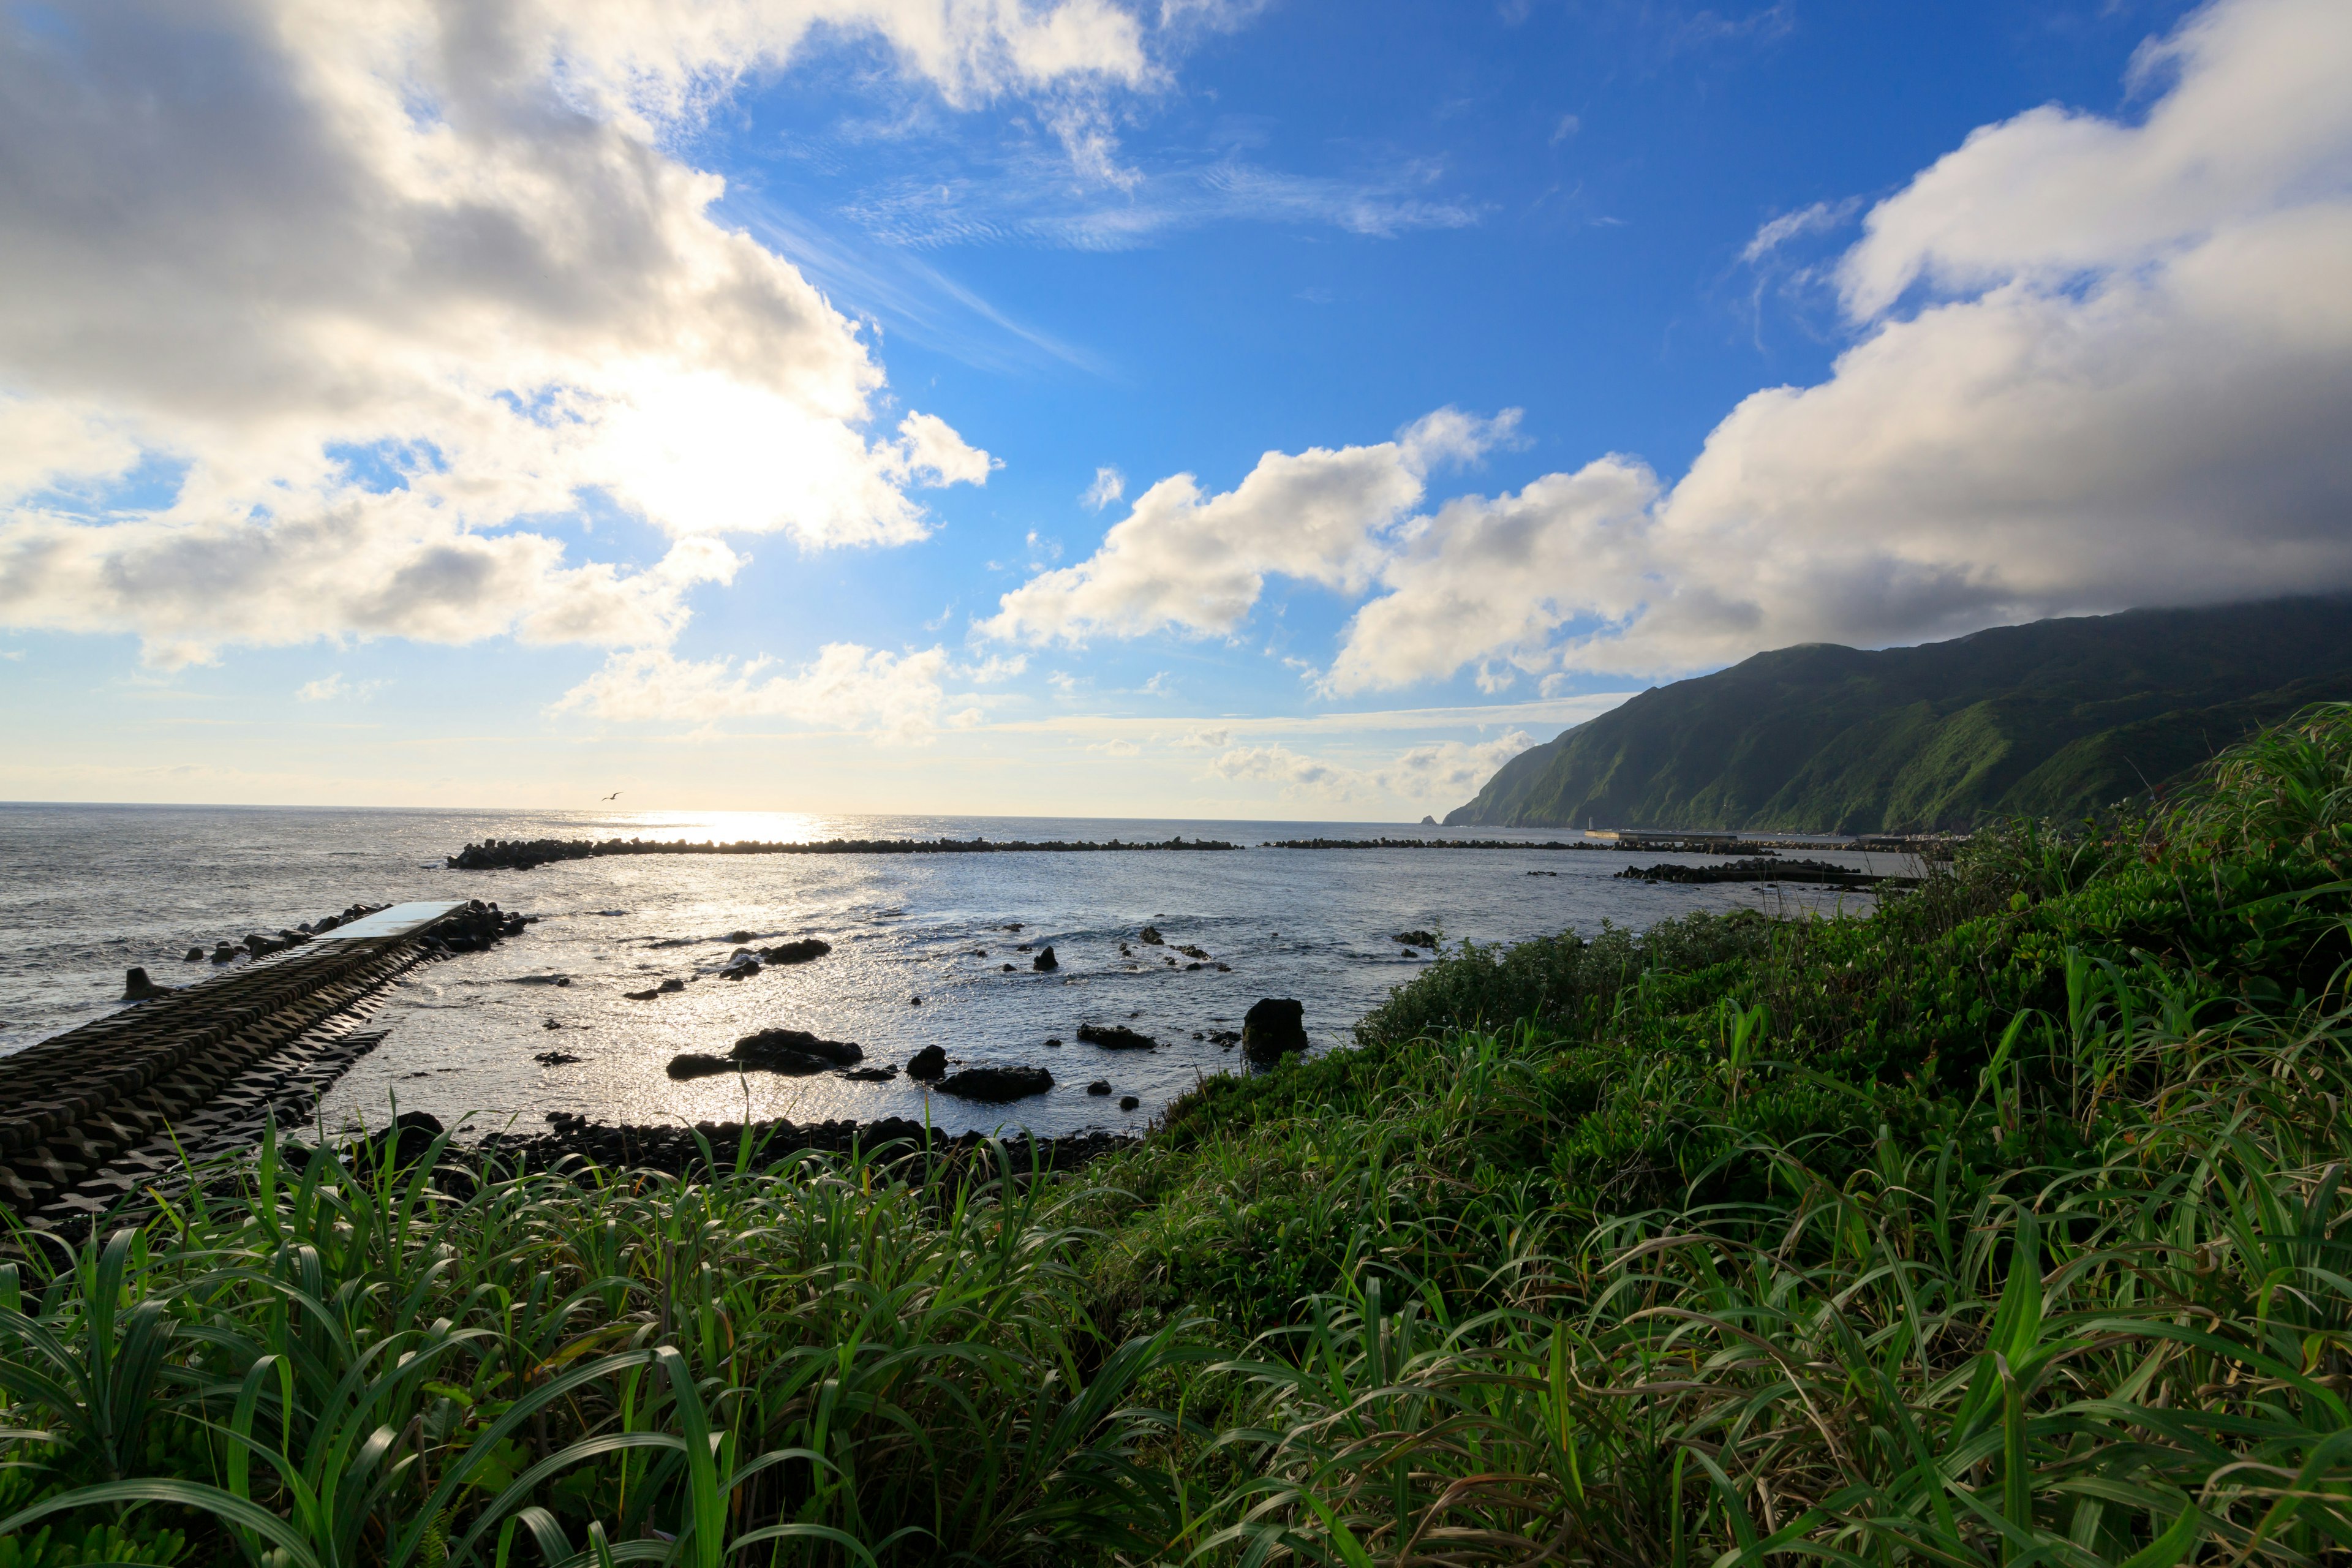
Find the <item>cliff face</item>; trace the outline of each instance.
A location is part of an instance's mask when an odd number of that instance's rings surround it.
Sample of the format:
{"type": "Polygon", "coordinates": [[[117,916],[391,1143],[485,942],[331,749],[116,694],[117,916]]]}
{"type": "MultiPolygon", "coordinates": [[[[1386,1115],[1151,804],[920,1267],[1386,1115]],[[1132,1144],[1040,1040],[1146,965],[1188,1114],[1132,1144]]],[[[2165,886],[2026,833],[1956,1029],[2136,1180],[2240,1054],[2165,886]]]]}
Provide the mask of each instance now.
{"type": "Polygon", "coordinates": [[[1598,826],[1860,832],[1964,829],[1991,816],[2079,815],[2179,777],[2248,731],[2318,700],[2352,700],[2352,598],[2332,596],[2202,610],[2139,611],[1992,629],[1945,643],[1874,652],[1810,644],[1761,654],[1717,673],[1654,689],[1507,763],[1472,801],[1446,816],[1447,826],[1598,826]]]}

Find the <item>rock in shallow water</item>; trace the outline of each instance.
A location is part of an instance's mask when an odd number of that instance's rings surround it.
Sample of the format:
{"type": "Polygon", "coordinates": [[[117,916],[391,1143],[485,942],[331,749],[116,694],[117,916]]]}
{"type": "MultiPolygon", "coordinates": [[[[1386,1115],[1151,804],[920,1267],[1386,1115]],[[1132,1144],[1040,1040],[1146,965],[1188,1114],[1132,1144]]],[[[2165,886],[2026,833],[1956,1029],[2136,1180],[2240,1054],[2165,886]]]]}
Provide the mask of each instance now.
{"type": "Polygon", "coordinates": [[[919,1081],[935,1081],[945,1076],[947,1068],[947,1056],[942,1047],[933,1045],[918,1051],[907,1064],[906,1070],[909,1077],[919,1081]]]}
{"type": "Polygon", "coordinates": [[[1082,1024],[1076,1031],[1076,1038],[1109,1049],[1126,1050],[1134,1049],[1149,1050],[1156,1047],[1156,1039],[1118,1025],[1082,1024]]]}
{"type": "Polygon", "coordinates": [[[796,964],[807,963],[832,952],[831,944],[819,939],[804,939],[761,950],[759,955],[772,964],[796,964]]]}
{"type": "Polygon", "coordinates": [[[1251,1006],[1244,1017],[1241,1041],[1245,1053],[1255,1061],[1270,1062],[1287,1053],[1306,1050],[1310,1045],[1303,1026],[1303,1005],[1296,999],[1264,998],[1251,1006]]]}
{"type": "Polygon", "coordinates": [[[1036,956],[1033,962],[1033,970],[1039,972],[1049,972],[1058,969],[1059,964],[1053,946],[1047,945],[1036,956]]]}
{"type": "Polygon", "coordinates": [[[739,1039],[730,1054],[745,1067],[803,1076],[830,1068],[854,1066],[865,1059],[862,1047],[854,1043],[822,1039],[806,1031],[772,1028],[739,1039]]]}
{"type": "Polygon", "coordinates": [[[667,1073],[671,1079],[683,1081],[740,1070],[741,1065],[730,1059],[700,1053],[688,1053],[674,1057],[667,1065],[667,1073]]]}
{"type": "Polygon", "coordinates": [[[1002,1103],[1045,1092],[1053,1088],[1053,1075],[1039,1067],[981,1067],[965,1068],[943,1078],[936,1087],[941,1092],[960,1098],[989,1103],[1002,1103]]]}

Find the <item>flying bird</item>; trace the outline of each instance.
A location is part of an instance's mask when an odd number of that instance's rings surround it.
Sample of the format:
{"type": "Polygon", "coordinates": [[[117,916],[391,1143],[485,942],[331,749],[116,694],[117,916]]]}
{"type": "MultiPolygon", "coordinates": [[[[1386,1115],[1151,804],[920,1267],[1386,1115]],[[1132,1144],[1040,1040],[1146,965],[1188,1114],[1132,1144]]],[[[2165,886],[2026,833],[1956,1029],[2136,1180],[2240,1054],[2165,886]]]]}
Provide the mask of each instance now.
{"type": "Polygon", "coordinates": [[[624,792],[616,791],[602,798],[606,802],[616,800],[619,795],[624,792]]]}

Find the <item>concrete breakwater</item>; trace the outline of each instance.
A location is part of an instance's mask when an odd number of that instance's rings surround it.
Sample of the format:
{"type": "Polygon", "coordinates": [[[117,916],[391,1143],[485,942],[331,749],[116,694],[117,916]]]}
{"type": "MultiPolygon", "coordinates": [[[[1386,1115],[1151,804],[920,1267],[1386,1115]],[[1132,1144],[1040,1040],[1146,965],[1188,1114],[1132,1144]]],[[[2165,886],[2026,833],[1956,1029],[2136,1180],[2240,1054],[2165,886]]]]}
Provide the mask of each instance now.
{"type": "Polygon", "coordinates": [[[383,1037],[356,1028],[381,988],[417,963],[520,932],[525,920],[477,902],[394,906],[370,913],[183,988],[148,986],[147,1000],[0,1059],[0,1204],[36,1226],[100,1214],[126,1194],[170,1176],[191,1160],[257,1136],[262,1121],[305,1121],[335,1076],[383,1037]]]}
{"type": "Polygon", "coordinates": [[[971,839],[833,839],[819,841],[741,841],[726,843],[632,839],[579,840],[486,840],[446,858],[448,868],[458,869],[528,869],[550,863],[612,856],[730,855],[881,855],[1210,851],[1232,851],[1241,847],[1229,842],[1176,837],[1165,841],[1045,841],[971,839]]]}
{"type": "Polygon", "coordinates": [[[1905,854],[1926,859],[1949,859],[1960,839],[1949,835],[1920,836],[1880,836],[1843,839],[1802,840],[1748,838],[1724,833],[1630,831],[1598,833],[1584,840],[1433,839],[1391,837],[1307,838],[1261,842],[1260,847],[1308,850],[1355,850],[1398,849],[1634,852],[1698,854],[1755,858],[1774,857],[1790,849],[1905,854]]]}
{"type": "Polygon", "coordinates": [[[1866,889],[1886,885],[1901,888],[1917,887],[1921,878],[1875,874],[1818,860],[1758,857],[1717,866],[1661,865],[1628,868],[1615,874],[1617,879],[1685,885],[1736,883],[1801,883],[1866,889]]]}

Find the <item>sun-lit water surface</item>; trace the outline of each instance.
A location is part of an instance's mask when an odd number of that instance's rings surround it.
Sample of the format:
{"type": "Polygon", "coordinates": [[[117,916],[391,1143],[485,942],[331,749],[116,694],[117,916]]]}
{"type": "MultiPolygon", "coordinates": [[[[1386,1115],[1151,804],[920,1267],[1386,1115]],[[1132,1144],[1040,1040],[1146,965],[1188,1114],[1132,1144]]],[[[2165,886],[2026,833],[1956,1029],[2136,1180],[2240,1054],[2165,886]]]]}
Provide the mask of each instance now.
{"type": "MultiPolygon", "coordinates": [[[[1391,936],[1420,928],[1484,942],[1650,921],[1695,909],[1867,907],[1853,895],[1746,887],[1676,888],[1614,880],[1626,854],[1548,851],[1288,851],[1255,847],[1278,837],[1473,837],[1539,842],[1571,836],[1364,825],[725,813],[538,813],[15,805],[0,816],[0,1055],[119,1006],[122,969],[137,963],[165,983],[211,971],[180,959],[188,946],[289,926],[359,901],[479,898],[541,917],[527,937],[414,971],[378,1017],[393,1032],[329,1097],[327,1114],[380,1117],[390,1100],[449,1119],[537,1123],[552,1109],[634,1122],[787,1116],[798,1121],[926,1115],[948,1131],[1012,1125],[1048,1131],[1139,1126],[1202,1074],[1242,1069],[1238,1052],[1193,1037],[1233,1029],[1260,996],[1297,996],[1319,1048],[1344,1042],[1354,1021],[1422,966],[1391,936]],[[734,841],[877,837],[1164,840],[1177,835],[1246,843],[1242,852],[607,858],[514,872],[454,872],[442,860],[470,840],[544,837],[734,841]],[[741,1034],[774,1026],[860,1042],[871,1062],[895,1065],[934,1042],[965,1061],[1044,1065],[1057,1080],[1049,1093],[1003,1108],[966,1104],[912,1085],[750,1075],[672,1083],[664,1068],[680,1051],[724,1052],[741,1034]],[[826,959],[733,983],[712,978],[740,931],[762,944],[813,934],[835,944],[826,959]],[[1163,1043],[1150,1054],[1109,1052],[1075,1041],[1085,1021],[1120,1022],[1163,1043]],[[1143,923],[1232,967],[1187,972],[1134,940],[1143,923]],[[623,996],[675,976],[691,984],[650,1004],[623,996]],[[1035,973],[1029,949],[1051,943],[1062,968],[1035,973]],[[1113,1085],[1110,1100],[1085,1093],[1097,1078],[1113,1085]]],[[[1891,872],[1892,858],[1829,857],[1891,872]]]]}

